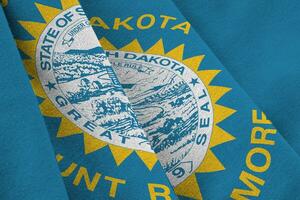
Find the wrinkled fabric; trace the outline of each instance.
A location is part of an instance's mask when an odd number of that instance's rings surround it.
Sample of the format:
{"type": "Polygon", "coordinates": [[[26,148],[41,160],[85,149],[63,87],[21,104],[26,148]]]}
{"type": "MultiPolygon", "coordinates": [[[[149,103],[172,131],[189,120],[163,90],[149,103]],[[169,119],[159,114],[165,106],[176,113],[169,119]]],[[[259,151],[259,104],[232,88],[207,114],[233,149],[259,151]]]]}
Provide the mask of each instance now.
{"type": "Polygon", "coordinates": [[[251,97],[268,115],[283,136],[299,155],[300,151],[300,138],[299,129],[300,97],[298,93],[300,86],[300,71],[299,67],[300,63],[300,59],[298,55],[300,43],[298,37],[300,30],[299,14],[300,5],[298,1],[224,1],[189,0],[184,1],[173,0],[180,10],[191,23],[195,29],[209,45],[233,76],[251,97]]]}
{"type": "Polygon", "coordinates": [[[0,199],[16,200],[19,199],[30,200],[34,199],[57,200],[63,200],[68,199],[63,182],[60,176],[58,167],[56,163],[52,146],[42,118],[38,109],[38,103],[31,90],[28,77],[25,71],[8,26],[3,12],[1,7],[0,12],[0,66],[1,70],[0,89],[1,94],[0,103],[1,114],[0,119],[0,125],[2,132],[0,135],[1,157],[0,164],[0,173],[1,177],[0,182],[0,199]]]}

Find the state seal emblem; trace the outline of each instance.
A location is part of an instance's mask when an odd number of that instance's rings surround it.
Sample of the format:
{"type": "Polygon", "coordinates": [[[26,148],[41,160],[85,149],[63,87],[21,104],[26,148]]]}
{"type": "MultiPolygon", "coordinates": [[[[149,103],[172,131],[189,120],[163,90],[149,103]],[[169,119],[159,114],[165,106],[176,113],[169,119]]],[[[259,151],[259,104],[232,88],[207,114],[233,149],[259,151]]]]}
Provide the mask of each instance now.
{"type": "Polygon", "coordinates": [[[48,25],[41,35],[38,42],[36,54],[36,67],[39,79],[44,90],[54,105],[71,121],[85,131],[93,136],[106,142],[121,146],[142,150],[151,151],[147,138],[143,130],[139,127],[135,116],[127,98],[108,60],[99,44],[97,39],[81,7],[75,6],[63,12],[54,18],[48,25]]]}
{"type": "Polygon", "coordinates": [[[219,123],[232,115],[235,110],[218,104],[218,100],[231,90],[227,87],[212,85],[213,80],[221,72],[217,70],[201,70],[200,66],[205,55],[199,55],[183,59],[184,45],[180,45],[169,51],[165,52],[163,39],[159,40],[145,51],[137,39],[122,47],[116,47],[105,38],[99,39],[106,52],[101,49],[97,39],[82,9],[76,0],[65,1],[61,0],[62,9],[52,7],[36,3],[36,6],[45,22],[21,21],[19,22],[34,40],[17,40],[18,48],[28,56],[24,61],[25,67],[31,78],[31,83],[35,93],[41,100],[40,108],[43,115],[50,118],[60,118],[56,137],[60,139],[82,134],[85,154],[89,154],[108,146],[118,167],[134,152],[151,172],[157,161],[157,156],[177,194],[188,197],[201,199],[201,192],[195,174],[224,170],[225,168],[213,152],[213,147],[236,139],[220,127],[219,123]],[[186,190],[192,186],[193,190],[186,190]]]}
{"type": "Polygon", "coordinates": [[[84,139],[85,154],[89,154],[108,146],[109,147],[117,165],[121,165],[134,151],[150,171],[157,162],[157,158],[150,146],[145,131],[140,128],[138,121],[119,81],[100,44],[82,8],[76,0],[61,1],[62,9],[60,9],[37,3],[35,4],[44,19],[45,23],[26,21],[20,21],[20,23],[34,38],[34,40],[18,40],[17,43],[20,50],[31,58],[24,60],[25,67],[32,78],[31,83],[36,95],[43,99],[40,105],[41,112],[46,117],[61,118],[57,134],[57,138],[63,138],[83,133],[84,139]]]}
{"type": "Polygon", "coordinates": [[[204,58],[204,55],[199,55],[183,59],[184,49],[184,45],[180,45],[168,52],[165,52],[164,43],[162,39],[153,44],[149,49],[145,50],[137,39],[122,47],[117,47],[104,37],[99,40],[103,46],[110,61],[123,87],[141,126],[146,132],[152,147],[155,152],[171,183],[175,188],[175,192],[179,195],[201,199],[201,192],[195,176],[196,173],[203,173],[224,170],[225,168],[212,151],[213,147],[235,139],[232,135],[223,130],[218,124],[233,114],[235,110],[224,106],[218,105],[217,101],[230,91],[230,88],[212,85],[213,79],[221,72],[218,70],[200,70],[199,67],[204,58]],[[193,188],[193,190],[187,190],[187,188],[193,188]]]}
{"type": "Polygon", "coordinates": [[[142,127],[147,133],[153,149],[157,154],[159,159],[169,178],[174,185],[177,185],[180,181],[193,172],[195,166],[199,166],[204,157],[209,144],[212,131],[213,121],[213,112],[212,103],[207,88],[196,74],[190,69],[181,63],[171,58],[156,55],[117,51],[108,51],[108,55],[113,66],[131,102],[133,109],[137,115],[142,127]]]}

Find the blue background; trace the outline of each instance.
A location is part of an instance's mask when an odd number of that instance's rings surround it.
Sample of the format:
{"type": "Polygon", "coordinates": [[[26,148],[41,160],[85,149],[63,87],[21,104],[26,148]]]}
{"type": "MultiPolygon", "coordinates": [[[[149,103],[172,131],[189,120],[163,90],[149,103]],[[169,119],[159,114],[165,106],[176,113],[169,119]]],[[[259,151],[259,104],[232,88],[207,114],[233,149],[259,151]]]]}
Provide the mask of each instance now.
{"type": "Polygon", "coordinates": [[[299,18],[300,2],[295,0],[286,1],[278,0],[253,0],[233,1],[227,0],[223,1],[213,0],[173,0],[182,13],[191,23],[194,28],[207,43],[221,61],[243,88],[253,99],[267,114],[284,137],[299,155],[300,153],[300,113],[300,58],[299,54],[300,50],[300,22],[299,18]]]}
{"type": "Polygon", "coordinates": [[[0,102],[0,126],[1,130],[0,139],[1,156],[0,163],[0,199],[23,200],[41,199],[50,200],[61,200],[68,199],[55,159],[53,150],[44,122],[38,109],[38,105],[31,88],[28,77],[22,65],[22,63],[6,21],[2,8],[0,8],[0,91],[1,95],[0,102]]]}

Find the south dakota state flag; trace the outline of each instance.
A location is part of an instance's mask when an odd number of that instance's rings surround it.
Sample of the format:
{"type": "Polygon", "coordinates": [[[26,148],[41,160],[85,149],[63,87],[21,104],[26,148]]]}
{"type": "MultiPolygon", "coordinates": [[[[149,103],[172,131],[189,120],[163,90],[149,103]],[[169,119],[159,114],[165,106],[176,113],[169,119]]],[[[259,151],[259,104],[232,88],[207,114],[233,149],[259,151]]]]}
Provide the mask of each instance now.
{"type": "Polygon", "coordinates": [[[34,1],[10,0],[4,8],[23,60],[24,65],[28,73],[33,90],[39,101],[39,106],[47,127],[66,188],[70,199],[158,199],[177,199],[172,188],[147,139],[147,135],[139,125],[135,114],[124,91],[96,37],[82,8],[76,0],[58,0],[34,1]]]}
{"type": "Polygon", "coordinates": [[[299,157],[285,141],[266,116],[250,99],[235,81],[193,29],[188,21],[184,18],[171,1],[162,1],[138,0],[127,1],[113,0],[108,2],[99,0],[81,1],[83,6],[98,37],[105,50],[126,93],[141,125],[147,134],[153,149],[157,154],[163,168],[180,199],[299,199],[297,192],[299,185],[300,171],[299,167],[300,163],[299,157]]]}
{"type": "MultiPolygon", "coordinates": [[[[1,128],[7,132],[1,135],[4,162],[0,164],[1,176],[0,199],[119,199],[126,200],[217,199],[300,199],[297,193],[300,177],[300,158],[286,142],[267,117],[251,100],[236,82],[170,0],[157,2],[148,0],[112,0],[108,2],[99,0],[82,0],[83,10],[77,0],[3,0],[2,3],[29,79],[22,70],[19,58],[4,20],[0,21],[1,49],[1,93],[1,128]],[[29,88],[28,81],[32,85],[44,122],[37,110],[36,100],[29,88]]],[[[0,12],[0,19],[4,18],[0,12]]]]}

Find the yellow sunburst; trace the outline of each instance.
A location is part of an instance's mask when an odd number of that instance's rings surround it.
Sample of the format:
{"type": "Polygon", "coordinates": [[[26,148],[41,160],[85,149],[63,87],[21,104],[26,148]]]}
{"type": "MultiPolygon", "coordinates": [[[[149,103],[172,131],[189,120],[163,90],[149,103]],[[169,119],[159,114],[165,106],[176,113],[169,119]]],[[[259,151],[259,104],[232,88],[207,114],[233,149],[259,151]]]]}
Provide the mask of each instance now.
{"type": "Polygon", "coordinates": [[[213,105],[214,114],[214,118],[213,131],[210,142],[209,148],[203,161],[201,165],[196,169],[194,173],[185,180],[182,183],[175,187],[176,194],[194,199],[202,199],[200,187],[196,179],[195,173],[206,173],[220,171],[225,169],[225,168],[215,155],[211,149],[216,146],[236,139],[232,135],[228,133],[217,125],[222,121],[232,115],[235,111],[235,110],[217,104],[218,100],[231,90],[230,88],[218,86],[211,85],[212,80],[220,73],[220,70],[200,70],[199,68],[204,58],[204,55],[200,55],[185,59],[183,59],[184,51],[184,44],[180,45],[168,52],[165,52],[163,40],[161,39],[158,41],[151,47],[147,50],[143,50],[140,44],[136,39],[131,42],[127,45],[118,49],[104,37],[99,40],[104,49],[109,50],[116,50],[150,54],[165,56],[176,60],[184,64],[188,67],[193,70],[203,82],[207,88],[213,105]]]}
{"type": "Polygon", "coordinates": [[[43,99],[42,103],[39,106],[41,111],[44,116],[56,118],[62,118],[57,132],[57,138],[63,138],[79,134],[83,135],[84,150],[85,154],[89,154],[108,146],[118,167],[120,165],[133,153],[136,153],[137,155],[143,162],[150,171],[157,162],[157,158],[155,154],[143,151],[139,151],[113,145],[98,139],[84,132],[72,122],[65,117],[55,106],[47,96],[40,82],[36,68],[35,64],[36,48],[40,36],[50,22],[58,15],[64,11],[74,6],[79,5],[79,2],[76,0],[61,0],[61,9],[37,3],[35,3],[38,10],[43,18],[45,22],[43,23],[39,22],[27,21],[19,21],[20,25],[35,39],[31,40],[17,40],[17,45],[20,50],[30,57],[23,60],[24,65],[28,73],[33,79],[31,80],[31,84],[35,94],[39,97],[43,99]]]}
{"type": "MultiPolygon", "coordinates": [[[[32,78],[31,83],[34,91],[36,95],[44,99],[40,106],[41,111],[44,116],[50,117],[61,118],[60,125],[57,134],[57,138],[63,138],[74,135],[83,134],[84,150],[85,154],[89,154],[108,146],[118,166],[128,158],[134,152],[138,155],[150,171],[157,162],[155,154],[142,151],[138,151],[106,143],[84,132],[68,119],[55,107],[47,96],[39,80],[35,65],[35,59],[36,47],[40,36],[47,26],[54,18],[65,10],[80,3],[76,0],[61,0],[61,9],[48,6],[37,3],[35,4],[45,22],[20,21],[20,23],[34,39],[32,40],[17,40],[17,46],[30,58],[22,60],[28,73],[32,78]]],[[[235,110],[217,104],[217,101],[228,92],[230,91],[230,88],[210,85],[210,84],[220,71],[218,70],[199,70],[199,66],[204,58],[204,55],[183,59],[184,45],[181,45],[168,52],[164,52],[164,45],[162,40],[157,41],[149,50],[144,51],[138,41],[134,40],[130,43],[122,48],[118,49],[106,39],[102,38],[100,41],[104,48],[108,50],[114,50],[129,51],[139,53],[146,53],[166,56],[174,59],[184,64],[193,70],[200,78],[208,89],[213,104],[214,114],[214,121],[213,132],[208,150],[206,154],[205,158],[200,166],[194,173],[206,173],[224,170],[225,168],[214,154],[211,149],[216,146],[235,139],[235,138],[217,125],[219,123],[233,114],[235,110]]],[[[177,194],[191,198],[198,199],[202,199],[200,188],[195,175],[192,175],[174,189],[177,194]]]]}

